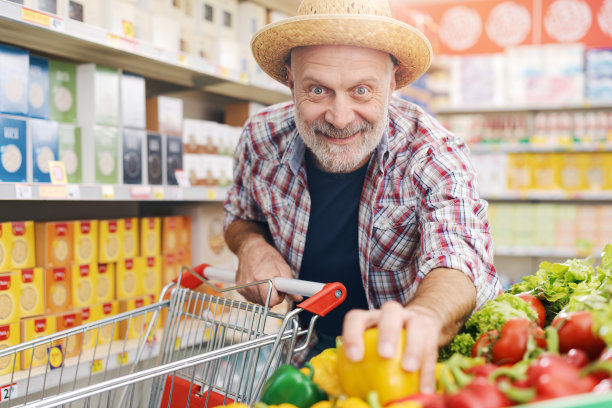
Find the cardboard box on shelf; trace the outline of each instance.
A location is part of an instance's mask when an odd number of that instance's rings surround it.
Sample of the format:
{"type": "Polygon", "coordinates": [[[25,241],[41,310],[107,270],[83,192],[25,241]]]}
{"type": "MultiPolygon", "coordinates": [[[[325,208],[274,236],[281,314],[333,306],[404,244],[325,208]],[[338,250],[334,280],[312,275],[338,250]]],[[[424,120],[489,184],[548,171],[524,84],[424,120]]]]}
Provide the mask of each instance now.
{"type": "Polygon", "coordinates": [[[129,3],[125,1],[118,0],[104,1],[103,18],[103,27],[113,34],[132,39],[135,38],[136,9],[135,5],[129,3]]]}
{"type": "Polygon", "coordinates": [[[239,103],[233,103],[225,105],[225,123],[231,126],[235,126],[240,127],[244,126],[245,122],[253,115],[265,107],[265,105],[255,102],[241,102],[239,103]]]}
{"type": "Polygon", "coordinates": [[[15,271],[0,273],[0,324],[4,324],[17,322],[20,317],[21,278],[20,274],[15,271]]]}
{"type": "Polygon", "coordinates": [[[558,162],[553,155],[546,153],[535,153],[530,156],[530,159],[533,176],[533,188],[537,190],[556,190],[560,188],[560,182],[559,178],[560,172],[558,166],[558,162]]]}
{"type": "Polygon", "coordinates": [[[139,291],[142,287],[141,283],[145,268],[144,258],[134,258],[132,259],[124,259],[116,263],[116,294],[118,299],[122,299],[129,298],[140,295],[139,291]]]}
{"type": "Polygon", "coordinates": [[[237,40],[242,43],[246,44],[250,43],[252,36],[266,24],[267,17],[266,8],[252,1],[242,1],[238,4],[237,15],[237,40]]]}
{"type": "Polygon", "coordinates": [[[120,122],[119,117],[119,106],[120,102],[119,91],[119,72],[115,69],[108,68],[91,63],[86,64],[82,64],[77,67],[77,77],[78,121],[81,126],[101,125],[112,126],[119,126],[120,122]]]}
{"type": "Polygon", "coordinates": [[[37,267],[18,270],[15,272],[21,275],[20,317],[29,317],[43,314],[45,312],[44,301],[45,288],[44,281],[44,273],[43,268],[37,267]]]}
{"type": "Polygon", "coordinates": [[[69,0],[69,18],[78,21],[85,22],[85,23],[100,27],[102,27],[104,2],[103,0],[69,0]]]}
{"type": "Polygon", "coordinates": [[[210,37],[216,37],[219,33],[217,25],[218,16],[217,13],[217,0],[195,0],[195,11],[194,16],[196,24],[200,31],[200,34],[210,37]]]}
{"type": "Polygon", "coordinates": [[[73,304],[72,297],[72,275],[70,267],[53,267],[45,269],[45,309],[47,313],[61,313],[70,310],[73,304]]]}
{"type": "Polygon", "coordinates": [[[12,268],[12,263],[10,254],[12,250],[12,234],[11,225],[8,221],[4,223],[0,223],[0,272],[9,272],[12,268]]]}
{"type": "Polygon", "coordinates": [[[35,241],[35,227],[33,221],[21,221],[19,222],[13,222],[9,223],[11,230],[12,241],[10,245],[11,249],[11,264],[14,269],[30,268],[35,266],[36,262],[35,241]]]}
{"type": "MultiPolygon", "coordinates": [[[[20,322],[16,322],[11,324],[0,325],[0,349],[16,346],[20,344],[20,322]]],[[[0,361],[0,375],[16,372],[20,370],[20,363],[16,353],[5,356],[0,361]]]]}
{"type": "Polygon", "coordinates": [[[82,183],[82,161],[81,138],[81,128],[73,124],[65,123],[59,123],[58,128],[58,146],[59,160],[63,162],[65,167],[67,179],[69,183],[82,183]]]}
{"type": "Polygon", "coordinates": [[[180,26],[179,49],[180,52],[191,55],[196,55],[198,50],[198,42],[197,29],[195,23],[195,19],[187,17],[182,17],[180,26]]]}
{"type": "Polygon", "coordinates": [[[122,242],[123,246],[122,255],[123,258],[133,258],[139,255],[140,251],[140,242],[139,237],[140,233],[139,222],[139,218],[133,217],[135,218],[124,218],[119,220],[120,235],[122,236],[122,242]]]}
{"type": "Polygon", "coordinates": [[[167,284],[177,277],[179,273],[180,267],[176,262],[176,253],[165,253],[162,257],[162,286],[167,284]]]}
{"type": "Polygon", "coordinates": [[[80,308],[85,306],[89,306],[95,303],[97,299],[97,290],[96,286],[98,279],[97,264],[78,265],[74,265],[72,268],[72,290],[73,306],[76,308],[80,308]]]}
{"type": "Polygon", "coordinates": [[[143,279],[141,280],[142,286],[140,293],[147,295],[152,294],[159,295],[161,291],[162,285],[162,261],[161,256],[158,255],[144,258],[145,268],[143,279]]]}
{"type": "Polygon", "coordinates": [[[152,31],[152,43],[163,50],[171,52],[179,52],[180,32],[179,21],[167,15],[153,14],[151,18],[153,30],[152,31]]]}
{"type": "Polygon", "coordinates": [[[119,130],[117,127],[96,125],[82,127],[83,157],[83,180],[85,183],[106,184],[119,184],[119,130]]]}
{"type": "Polygon", "coordinates": [[[238,0],[217,0],[216,10],[218,14],[217,21],[217,25],[218,35],[220,39],[228,39],[234,41],[238,41],[238,31],[237,27],[238,19],[238,0]]]}
{"type": "Polygon", "coordinates": [[[190,216],[181,216],[182,220],[181,225],[181,230],[179,248],[190,251],[192,242],[192,220],[190,216]]]}
{"type": "Polygon", "coordinates": [[[31,157],[33,181],[41,183],[48,183],[51,181],[49,171],[50,167],[49,162],[58,160],[58,123],[54,121],[50,121],[39,119],[30,119],[28,128],[30,132],[32,145],[32,159],[31,157]]]}
{"type": "Polygon", "coordinates": [[[26,148],[27,144],[27,130],[26,121],[24,120],[0,116],[0,181],[5,182],[26,182],[28,177],[28,165],[29,161],[26,148]]]}
{"type": "Polygon", "coordinates": [[[157,217],[145,217],[140,219],[141,235],[140,233],[141,241],[141,248],[140,255],[146,257],[161,255],[161,218],[157,217]]]}
{"type": "MultiPolygon", "coordinates": [[[[64,359],[80,355],[82,340],[82,332],[78,332],[65,338],[58,339],[54,343],[55,346],[61,346],[64,359]]],[[[82,314],[78,311],[70,311],[56,316],[56,330],[57,332],[74,328],[81,325],[81,320],[82,314]]]]}
{"type": "Polygon", "coordinates": [[[49,119],[49,61],[44,58],[34,56],[30,56],[29,73],[28,110],[28,116],[44,119],[49,119]]]}
{"type": "Polygon", "coordinates": [[[179,245],[181,241],[182,227],[182,223],[183,219],[179,216],[167,216],[162,218],[162,253],[172,253],[179,249],[179,245]]]}
{"type": "Polygon", "coordinates": [[[166,136],[165,153],[165,166],[166,168],[164,184],[171,185],[178,185],[175,171],[183,169],[183,165],[182,142],[180,137],[172,136],[166,136]]]}
{"type": "Polygon", "coordinates": [[[49,60],[50,118],[52,120],[67,123],[77,123],[77,77],[76,72],[77,68],[75,64],[53,60],[49,60]]]}
{"type": "Polygon", "coordinates": [[[145,80],[142,76],[122,71],[120,79],[121,111],[121,121],[123,126],[132,128],[143,129],[146,127],[146,107],[145,80]]]}
{"type": "MultiPolygon", "coordinates": [[[[99,303],[91,307],[90,312],[94,316],[93,321],[98,321],[105,318],[113,317],[119,313],[119,301],[110,301],[108,302],[99,303]]],[[[111,323],[100,327],[99,326],[98,343],[98,347],[102,345],[107,344],[114,340],[118,340],[120,331],[118,324],[111,323]]]]}
{"type": "Polygon", "coordinates": [[[161,185],[163,181],[164,164],[162,157],[162,139],[161,135],[148,133],[147,138],[147,153],[146,168],[148,184],[155,185],[161,185]]]}
{"type": "MultiPolygon", "coordinates": [[[[83,332],[83,336],[82,343],[82,350],[87,350],[95,347],[98,336],[98,329],[90,329],[83,332]]],[[[81,324],[84,325],[95,322],[95,317],[92,309],[94,305],[83,307],[76,311],[76,313],[80,313],[81,317],[81,324]]]]}
{"type": "Polygon", "coordinates": [[[603,190],[605,183],[605,169],[606,165],[603,160],[603,154],[598,152],[594,153],[578,153],[578,159],[580,163],[580,168],[582,169],[584,180],[584,189],[590,191],[599,191],[603,190]]]}
{"type": "Polygon", "coordinates": [[[73,255],[73,226],[72,222],[37,222],[35,225],[35,241],[37,265],[47,268],[54,267],[70,266],[74,258],[73,255]]]}
{"type": "Polygon", "coordinates": [[[116,278],[115,273],[115,263],[99,263],[97,269],[96,292],[96,296],[97,302],[107,302],[111,301],[115,299],[115,282],[116,278]]]}
{"type": "Polygon", "coordinates": [[[146,112],[147,130],[167,135],[179,136],[183,133],[181,128],[183,119],[183,103],[182,99],[166,96],[158,96],[146,99],[146,112]]]}
{"type": "Polygon", "coordinates": [[[146,137],[146,131],[142,129],[123,128],[122,132],[123,140],[123,182],[126,184],[142,184],[143,178],[143,152],[144,141],[146,137]]]}
{"type": "Polygon", "coordinates": [[[203,121],[192,119],[184,119],[183,124],[182,142],[183,144],[183,153],[191,153],[195,154],[199,153],[203,153],[203,146],[198,145],[198,139],[201,133],[201,122],[203,121]]]}
{"type": "Polygon", "coordinates": [[[98,242],[99,232],[98,230],[99,224],[98,220],[78,220],[73,222],[74,261],[78,265],[89,264],[98,262],[98,242]]]}
{"type": "Polygon", "coordinates": [[[560,183],[562,189],[568,191],[573,191],[584,190],[586,185],[583,164],[578,154],[574,153],[559,153],[560,183]]]}
{"type": "Polygon", "coordinates": [[[115,219],[111,220],[99,220],[99,244],[98,257],[100,263],[104,263],[115,262],[122,258],[123,247],[120,234],[119,224],[119,220],[115,219]]]}
{"type": "Polygon", "coordinates": [[[218,50],[216,46],[216,36],[208,35],[200,35],[195,39],[196,51],[195,55],[196,55],[210,62],[216,61],[217,59],[218,50]]]}
{"type": "Polygon", "coordinates": [[[511,190],[522,191],[531,189],[533,185],[533,180],[532,169],[529,160],[529,154],[525,153],[517,153],[515,154],[510,154],[508,160],[508,186],[511,190]]]}
{"type": "Polygon", "coordinates": [[[28,111],[28,83],[29,61],[29,52],[26,50],[6,45],[0,44],[0,72],[3,72],[0,76],[0,112],[21,115],[27,115],[28,111]]]}
{"type": "MultiPolygon", "coordinates": [[[[21,327],[20,335],[22,343],[28,341],[33,340],[50,335],[56,332],[56,318],[51,316],[39,316],[29,318],[21,319],[21,327]]],[[[30,368],[47,365],[48,359],[48,355],[47,348],[51,347],[53,343],[49,342],[40,345],[34,348],[29,348],[21,352],[20,359],[21,370],[26,370],[30,368]]]]}
{"type": "MultiPolygon", "coordinates": [[[[142,314],[136,314],[128,320],[121,320],[119,324],[119,338],[131,340],[140,339],[146,332],[147,326],[151,317],[151,313],[144,313],[142,314]]],[[[120,300],[119,303],[119,308],[120,312],[134,311],[147,305],[149,298],[148,296],[139,296],[128,299],[120,300]]]]}

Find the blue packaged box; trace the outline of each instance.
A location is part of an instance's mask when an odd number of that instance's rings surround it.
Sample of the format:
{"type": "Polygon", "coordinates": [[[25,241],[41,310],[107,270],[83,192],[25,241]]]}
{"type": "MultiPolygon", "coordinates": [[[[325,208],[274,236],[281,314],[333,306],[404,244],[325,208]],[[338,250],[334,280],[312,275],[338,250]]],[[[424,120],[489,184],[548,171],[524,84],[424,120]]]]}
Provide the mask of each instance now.
{"type": "Polygon", "coordinates": [[[50,182],[49,166],[49,162],[58,160],[58,122],[50,121],[39,119],[30,119],[29,125],[31,136],[32,150],[32,170],[33,182],[46,183],[50,182]]]}
{"type": "Polygon", "coordinates": [[[29,51],[17,48],[0,44],[0,112],[21,115],[27,115],[28,111],[28,85],[29,51]]]}
{"type": "Polygon", "coordinates": [[[0,181],[5,182],[27,182],[27,156],[26,152],[27,128],[25,120],[4,117],[0,117],[0,181]]]}
{"type": "Polygon", "coordinates": [[[28,116],[37,118],[49,119],[49,64],[48,60],[40,57],[30,56],[29,75],[28,109],[28,116]]]}

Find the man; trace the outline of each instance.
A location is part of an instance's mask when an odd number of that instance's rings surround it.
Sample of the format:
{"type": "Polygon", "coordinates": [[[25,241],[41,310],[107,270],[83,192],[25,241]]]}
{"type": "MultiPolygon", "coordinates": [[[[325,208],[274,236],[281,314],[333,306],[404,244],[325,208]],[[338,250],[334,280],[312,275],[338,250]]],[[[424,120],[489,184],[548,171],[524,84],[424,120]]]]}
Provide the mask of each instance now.
{"type": "MultiPolygon", "coordinates": [[[[385,358],[395,355],[400,329],[406,328],[407,338],[401,365],[408,371],[420,370],[422,392],[433,391],[437,348],[451,340],[472,311],[499,292],[499,284],[492,262],[492,245],[486,218],[486,203],[479,199],[475,177],[465,145],[419,108],[392,97],[392,92],[418,78],[429,66],[432,50],[426,38],[414,28],[391,18],[388,3],[383,0],[303,0],[296,17],[272,24],[256,33],[251,44],[254,55],[263,70],[290,88],[293,102],[273,106],[252,118],[246,125],[235,154],[234,180],[226,202],[226,242],[239,258],[237,284],[281,276],[325,282],[340,281],[347,287],[347,299],[340,309],[317,321],[318,350],[332,346],[334,337],[341,334],[349,359],[361,360],[364,349],[362,332],[371,326],[379,329],[378,353],[385,358]]],[[[267,290],[256,286],[242,292],[248,300],[264,303],[267,290]]],[[[280,304],[285,294],[272,292],[271,305],[280,304]]]]}

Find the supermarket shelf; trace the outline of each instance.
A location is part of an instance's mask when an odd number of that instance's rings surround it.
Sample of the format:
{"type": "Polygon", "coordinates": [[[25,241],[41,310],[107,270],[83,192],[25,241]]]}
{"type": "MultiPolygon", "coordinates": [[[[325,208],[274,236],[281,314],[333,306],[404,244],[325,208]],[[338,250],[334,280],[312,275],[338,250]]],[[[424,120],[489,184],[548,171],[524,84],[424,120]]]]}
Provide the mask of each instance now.
{"type": "Polygon", "coordinates": [[[290,15],[295,15],[299,5],[300,1],[298,0],[248,0],[254,3],[258,4],[268,9],[276,10],[284,13],[290,15]]]}
{"type": "Polygon", "coordinates": [[[534,190],[532,191],[507,191],[496,193],[483,193],[482,198],[492,201],[565,201],[569,200],[576,201],[606,201],[608,202],[612,200],[612,191],[578,191],[574,192],[564,191],[544,191],[534,190]]]}
{"type": "Polygon", "coordinates": [[[612,108],[612,101],[600,102],[592,102],[586,101],[582,104],[568,105],[540,104],[534,104],[497,106],[488,104],[479,106],[445,107],[435,109],[435,113],[439,115],[468,114],[495,113],[530,112],[566,110],[571,111],[591,110],[608,109],[612,108]]]}
{"type": "Polygon", "coordinates": [[[106,200],[115,201],[198,201],[219,202],[224,201],[227,195],[227,188],[219,187],[205,187],[201,186],[191,187],[165,186],[139,185],[88,185],[84,184],[56,185],[41,183],[37,184],[19,183],[0,183],[0,200],[31,200],[35,201],[56,200],[79,201],[102,201],[106,200]]]}
{"type": "Polygon", "coordinates": [[[582,258],[590,256],[597,258],[601,257],[601,253],[597,252],[587,253],[572,249],[564,248],[536,247],[532,246],[495,246],[495,256],[522,257],[560,258],[582,258]]]}
{"type": "MultiPolygon", "coordinates": [[[[155,79],[191,88],[198,88],[212,93],[269,104],[285,101],[290,98],[289,90],[272,85],[256,86],[250,82],[245,74],[226,67],[222,67],[196,56],[162,50],[149,43],[117,36],[104,29],[80,22],[30,10],[15,3],[0,1],[0,38],[2,42],[34,50],[49,55],[87,62],[93,62],[121,69],[155,79]],[[39,23],[30,22],[35,20],[39,23]]],[[[275,83],[270,78],[270,84],[275,83]]]]}
{"type": "Polygon", "coordinates": [[[493,153],[497,152],[504,153],[542,153],[565,152],[612,152],[612,143],[592,143],[576,144],[560,146],[556,146],[536,145],[527,143],[521,144],[499,143],[494,142],[490,143],[480,143],[471,145],[470,149],[472,153],[493,153]]]}

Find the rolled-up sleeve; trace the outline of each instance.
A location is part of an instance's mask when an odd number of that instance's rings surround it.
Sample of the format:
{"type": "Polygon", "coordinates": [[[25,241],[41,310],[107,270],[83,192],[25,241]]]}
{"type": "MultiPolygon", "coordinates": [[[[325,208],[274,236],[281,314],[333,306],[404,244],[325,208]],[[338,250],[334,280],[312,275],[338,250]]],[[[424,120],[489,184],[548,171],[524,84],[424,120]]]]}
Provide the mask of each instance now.
{"type": "Polygon", "coordinates": [[[501,288],[493,263],[493,244],[487,218],[487,202],[479,198],[479,191],[476,174],[471,162],[467,147],[457,138],[450,136],[440,145],[424,147],[418,154],[417,164],[412,168],[411,179],[416,190],[420,195],[418,202],[418,215],[421,228],[421,239],[417,273],[422,277],[435,268],[452,268],[463,272],[472,280],[477,292],[477,308],[481,307],[486,301],[494,297],[500,292],[501,288]]]}

